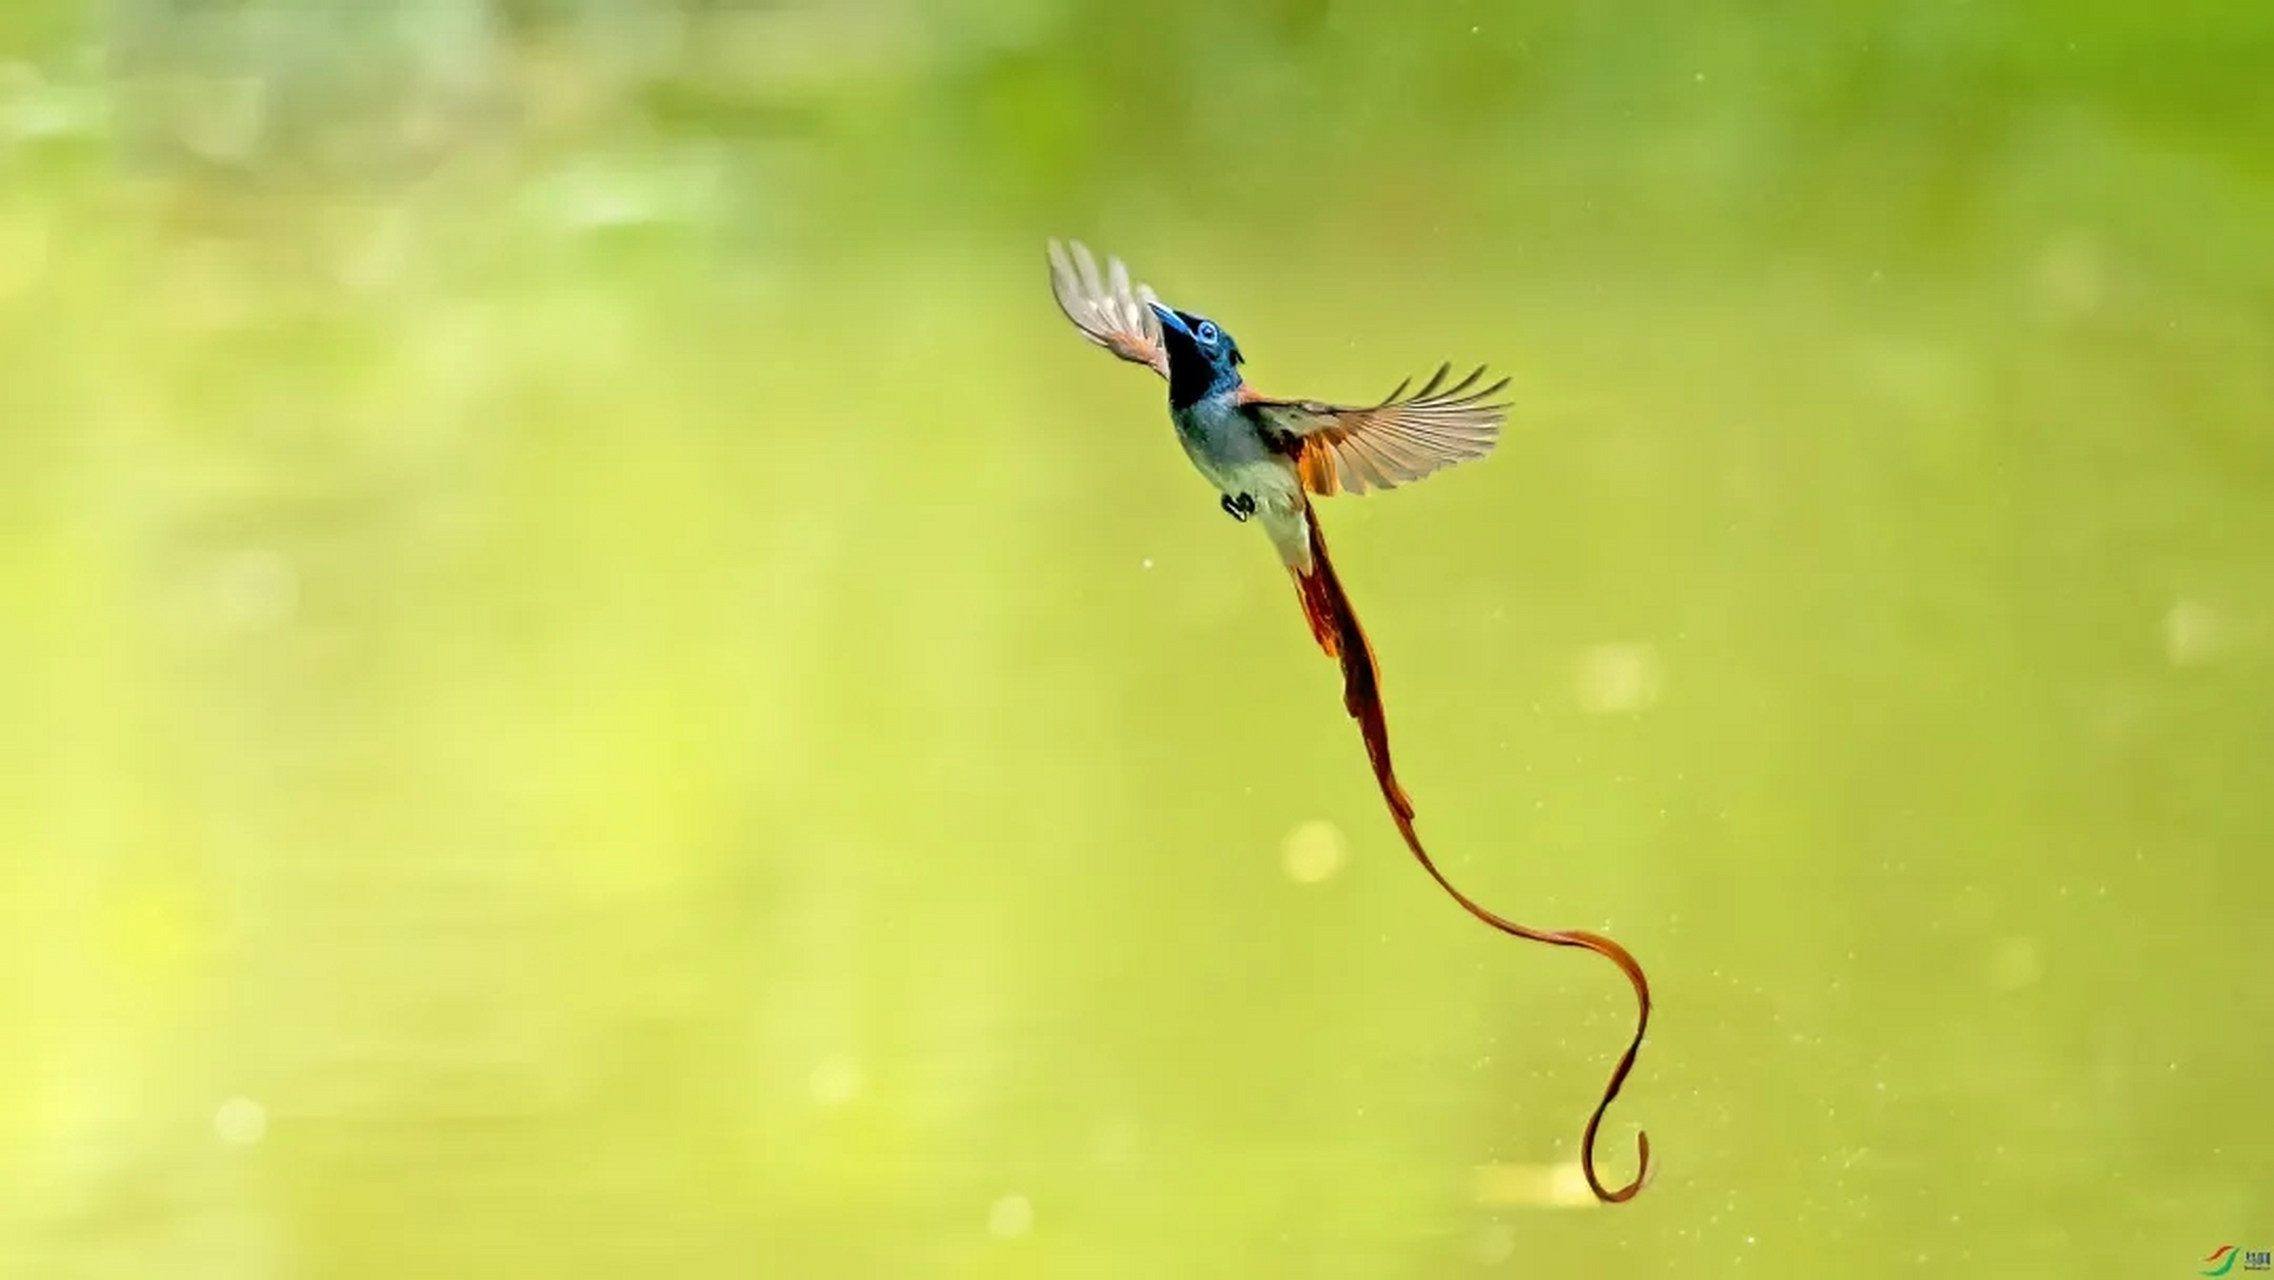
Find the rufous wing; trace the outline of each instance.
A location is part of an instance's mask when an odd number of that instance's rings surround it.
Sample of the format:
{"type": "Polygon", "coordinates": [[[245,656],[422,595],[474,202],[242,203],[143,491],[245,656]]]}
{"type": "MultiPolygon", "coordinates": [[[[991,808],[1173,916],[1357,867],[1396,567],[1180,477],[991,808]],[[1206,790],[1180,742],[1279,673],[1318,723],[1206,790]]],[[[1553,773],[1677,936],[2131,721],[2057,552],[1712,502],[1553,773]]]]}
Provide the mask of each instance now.
{"type": "Polygon", "coordinates": [[[1481,366],[1459,382],[1446,385],[1451,366],[1445,365],[1411,396],[1405,394],[1410,378],[1378,404],[1364,407],[1331,405],[1313,401],[1253,400],[1251,408],[1294,457],[1305,487],[1315,495],[1360,494],[1410,483],[1457,463],[1484,458],[1496,447],[1509,405],[1489,401],[1509,384],[1506,378],[1478,387],[1486,371],[1481,366]]]}
{"type": "Polygon", "coordinates": [[[1165,380],[1170,372],[1158,320],[1147,305],[1156,299],[1151,289],[1142,283],[1132,284],[1126,268],[1118,258],[1109,258],[1107,272],[1103,279],[1089,249],[1077,240],[1068,246],[1053,239],[1048,244],[1054,297],[1066,315],[1087,339],[1126,361],[1149,366],[1165,380]]]}

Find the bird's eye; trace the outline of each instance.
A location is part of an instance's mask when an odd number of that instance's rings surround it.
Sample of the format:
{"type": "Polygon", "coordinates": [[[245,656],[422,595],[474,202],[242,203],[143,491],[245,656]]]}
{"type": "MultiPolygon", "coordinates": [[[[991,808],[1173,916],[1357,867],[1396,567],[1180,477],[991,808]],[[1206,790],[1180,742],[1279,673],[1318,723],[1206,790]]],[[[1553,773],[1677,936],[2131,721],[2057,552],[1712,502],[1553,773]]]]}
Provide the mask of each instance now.
{"type": "Polygon", "coordinates": [[[1196,337],[1202,345],[1211,346],[1215,345],[1219,337],[1219,332],[1217,327],[1213,322],[1203,321],[1196,330],[1196,337]]]}

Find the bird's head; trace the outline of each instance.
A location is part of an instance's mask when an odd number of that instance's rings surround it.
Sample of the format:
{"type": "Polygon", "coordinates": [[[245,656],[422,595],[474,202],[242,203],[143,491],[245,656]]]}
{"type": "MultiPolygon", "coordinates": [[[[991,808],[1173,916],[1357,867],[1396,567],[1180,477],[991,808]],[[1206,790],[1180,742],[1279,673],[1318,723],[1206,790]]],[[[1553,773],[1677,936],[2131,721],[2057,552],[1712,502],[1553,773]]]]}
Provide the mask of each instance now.
{"type": "Polygon", "coordinates": [[[1159,320],[1170,369],[1171,403],[1181,406],[1238,386],[1242,380],[1238,367],[1244,359],[1235,340],[1212,320],[1150,300],[1149,307],[1159,320]]]}

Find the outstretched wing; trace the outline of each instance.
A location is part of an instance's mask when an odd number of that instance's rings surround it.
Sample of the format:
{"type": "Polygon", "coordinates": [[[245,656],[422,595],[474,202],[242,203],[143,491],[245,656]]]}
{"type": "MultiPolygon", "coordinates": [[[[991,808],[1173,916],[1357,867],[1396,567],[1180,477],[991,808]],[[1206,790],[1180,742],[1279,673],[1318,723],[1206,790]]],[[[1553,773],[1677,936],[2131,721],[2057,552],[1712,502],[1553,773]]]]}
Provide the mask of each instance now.
{"type": "Polygon", "coordinates": [[[1118,258],[1108,258],[1108,278],[1102,282],[1091,252],[1077,240],[1068,247],[1053,239],[1048,243],[1053,292],[1062,310],[1086,338],[1124,360],[1149,366],[1165,380],[1170,372],[1158,320],[1147,305],[1156,299],[1150,288],[1142,284],[1132,286],[1126,267],[1118,258]]]}
{"type": "Polygon", "coordinates": [[[1445,386],[1451,366],[1442,366],[1416,394],[1404,397],[1410,378],[1378,404],[1364,407],[1335,406],[1311,401],[1254,400],[1251,407],[1282,446],[1294,456],[1305,487],[1320,496],[1394,488],[1455,464],[1485,457],[1496,447],[1508,404],[1486,402],[1509,384],[1506,378],[1477,389],[1485,370],[1481,366],[1456,384],[1445,386]]]}

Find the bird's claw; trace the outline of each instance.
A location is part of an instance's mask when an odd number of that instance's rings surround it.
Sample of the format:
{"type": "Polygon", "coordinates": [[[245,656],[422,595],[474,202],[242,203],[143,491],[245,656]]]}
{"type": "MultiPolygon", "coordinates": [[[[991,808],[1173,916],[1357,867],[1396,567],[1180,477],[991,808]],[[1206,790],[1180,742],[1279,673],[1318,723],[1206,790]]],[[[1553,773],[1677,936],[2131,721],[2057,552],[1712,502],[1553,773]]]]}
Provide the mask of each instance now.
{"type": "Polygon", "coordinates": [[[1255,513],[1257,504],[1252,494],[1242,493],[1236,499],[1230,495],[1223,495],[1220,499],[1220,504],[1225,513],[1237,521],[1244,523],[1255,513]]]}

